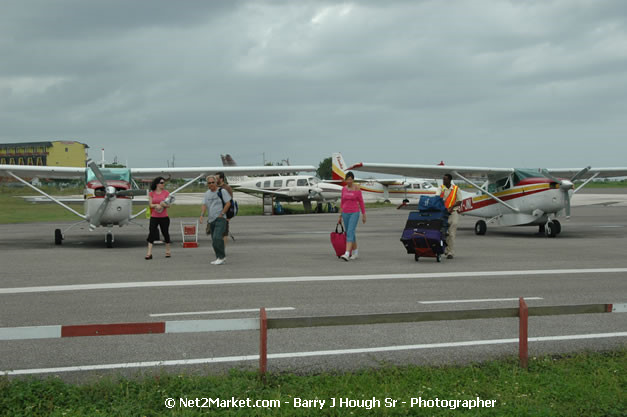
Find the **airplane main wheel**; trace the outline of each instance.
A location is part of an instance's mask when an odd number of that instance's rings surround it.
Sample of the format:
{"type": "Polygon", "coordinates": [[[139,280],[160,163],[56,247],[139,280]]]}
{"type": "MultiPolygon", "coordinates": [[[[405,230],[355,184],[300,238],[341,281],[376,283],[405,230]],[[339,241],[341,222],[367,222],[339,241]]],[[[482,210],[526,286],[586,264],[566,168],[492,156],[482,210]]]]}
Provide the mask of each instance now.
{"type": "Polygon", "coordinates": [[[556,227],[552,220],[546,223],[545,230],[545,236],[552,238],[556,237],[556,227]]]}
{"type": "Polygon", "coordinates": [[[112,248],[113,246],[113,237],[112,233],[107,233],[106,238],[106,247],[108,248],[112,248]]]}
{"type": "Polygon", "coordinates": [[[61,245],[62,243],[63,237],[62,233],[60,229],[55,229],[55,245],[61,245]]]}
{"type": "Polygon", "coordinates": [[[540,224],[539,227],[539,233],[541,234],[545,234],[545,226],[544,224],[540,224]]]}
{"type": "Polygon", "coordinates": [[[484,220],[480,220],[476,222],[475,227],[475,231],[476,235],[485,235],[487,230],[487,225],[485,221],[484,220]]]}
{"type": "Polygon", "coordinates": [[[557,220],[553,220],[552,222],[554,226],[555,230],[555,235],[559,235],[561,232],[561,223],[557,220]]]}

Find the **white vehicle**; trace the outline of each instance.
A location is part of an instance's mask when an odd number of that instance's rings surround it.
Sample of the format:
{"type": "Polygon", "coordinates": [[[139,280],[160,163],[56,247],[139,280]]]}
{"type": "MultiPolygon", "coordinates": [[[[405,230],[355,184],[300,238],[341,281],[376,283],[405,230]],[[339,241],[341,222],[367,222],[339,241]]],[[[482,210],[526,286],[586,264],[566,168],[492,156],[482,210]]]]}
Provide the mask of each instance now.
{"type": "Polygon", "coordinates": [[[167,178],[192,178],[186,183],[169,194],[173,195],[200,179],[219,171],[234,175],[249,175],[269,173],[303,171],[315,171],[313,166],[272,167],[266,166],[231,167],[227,168],[215,167],[128,168],[99,168],[95,162],[89,160],[86,167],[61,167],[10,165],[0,165],[0,177],[11,177],[28,186],[82,219],[64,230],[55,229],[55,244],[60,245],[66,232],[76,225],[88,223],[90,231],[100,226],[108,229],[105,239],[106,247],[112,247],[114,239],[112,226],[123,226],[132,222],[136,218],[144,213],[145,209],[134,215],[132,209],[133,196],[146,195],[146,190],[132,189],[133,178],[151,179],[160,176],[167,178]],[[84,213],[82,214],[65,204],[64,200],[49,195],[23,178],[59,178],[76,179],[85,178],[84,199],[84,213]]]}
{"type": "Polygon", "coordinates": [[[442,177],[446,172],[477,189],[477,193],[469,197],[464,197],[460,210],[461,214],[483,218],[475,223],[475,231],[476,235],[485,235],[488,224],[508,226],[538,225],[540,232],[549,237],[556,237],[561,231],[561,224],[556,218],[564,214],[569,218],[571,213],[571,197],[594,178],[603,178],[627,176],[627,167],[612,168],[554,169],[526,169],[450,166],[408,165],[399,164],[359,163],[349,169],[353,170],[412,176],[442,177]],[[471,177],[482,177],[487,179],[481,186],[475,183],[471,177]],[[587,179],[577,189],[573,188],[576,179],[587,179]]]}

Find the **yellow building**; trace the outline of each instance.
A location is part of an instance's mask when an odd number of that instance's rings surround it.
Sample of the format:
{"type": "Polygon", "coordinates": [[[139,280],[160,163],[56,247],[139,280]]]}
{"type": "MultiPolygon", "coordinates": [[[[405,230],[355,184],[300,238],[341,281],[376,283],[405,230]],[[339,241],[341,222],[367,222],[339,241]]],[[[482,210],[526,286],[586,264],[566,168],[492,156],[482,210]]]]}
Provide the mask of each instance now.
{"type": "Polygon", "coordinates": [[[0,144],[0,164],[17,165],[60,166],[80,167],[84,167],[87,156],[88,145],[74,141],[52,141],[50,142],[32,142],[0,144]]]}

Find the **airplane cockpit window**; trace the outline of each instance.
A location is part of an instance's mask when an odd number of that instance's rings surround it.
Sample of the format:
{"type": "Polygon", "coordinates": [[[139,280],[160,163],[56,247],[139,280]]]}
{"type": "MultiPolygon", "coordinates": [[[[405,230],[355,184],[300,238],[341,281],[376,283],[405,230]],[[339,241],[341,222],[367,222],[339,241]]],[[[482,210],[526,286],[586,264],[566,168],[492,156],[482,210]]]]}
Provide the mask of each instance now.
{"type": "MultiPolygon", "coordinates": [[[[124,181],[130,183],[131,179],[131,174],[129,169],[121,168],[99,168],[102,174],[106,180],[119,181],[124,181]]],[[[95,175],[89,167],[86,171],[86,182],[98,181],[95,175]]]]}
{"type": "Polygon", "coordinates": [[[425,189],[430,189],[434,188],[433,184],[432,184],[428,182],[424,182],[423,184],[422,182],[422,188],[425,189]]]}
{"type": "Polygon", "coordinates": [[[505,190],[510,188],[510,178],[508,175],[508,177],[497,180],[495,184],[497,192],[498,191],[500,191],[505,190]]]}
{"type": "Polygon", "coordinates": [[[298,179],[297,182],[297,186],[306,186],[308,185],[307,180],[308,179],[298,179]]]}
{"type": "Polygon", "coordinates": [[[264,188],[270,187],[271,183],[271,181],[270,180],[266,180],[265,182],[264,180],[264,188]]]}
{"type": "Polygon", "coordinates": [[[293,179],[289,179],[291,180],[287,180],[286,185],[286,187],[290,187],[294,186],[295,180],[293,179]]]}
{"type": "Polygon", "coordinates": [[[319,183],[319,180],[317,178],[313,177],[309,177],[308,179],[309,185],[315,185],[319,183]]]}
{"type": "Polygon", "coordinates": [[[282,187],[282,185],[283,181],[281,180],[275,180],[273,184],[273,187],[277,187],[278,188],[282,187]]]}
{"type": "Polygon", "coordinates": [[[257,188],[261,188],[261,182],[257,182],[256,185],[257,188]]]}

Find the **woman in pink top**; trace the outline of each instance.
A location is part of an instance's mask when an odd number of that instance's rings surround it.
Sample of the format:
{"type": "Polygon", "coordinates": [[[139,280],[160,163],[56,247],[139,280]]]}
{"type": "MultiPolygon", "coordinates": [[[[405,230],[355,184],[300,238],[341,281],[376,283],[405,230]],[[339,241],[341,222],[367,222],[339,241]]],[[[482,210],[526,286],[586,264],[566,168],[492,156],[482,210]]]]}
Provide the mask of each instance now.
{"type": "Polygon", "coordinates": [[[145,259],[148,260],[152,259],[152,250],[154,242],[159,239],[159,228],[163,235],[166,246],[166,251],[165,258],[171,257],[170,237],[169,232],[170,219],[168,216],[167,208],[169,207],[169,193],[165,188],[165,179],[162,177],[157,177],[152,181],[148,198],[149,202],[150,218],[149,234],[147,239],[148,243],[148,251],[145,259]]]}
{"type": "Polygon", "coordinates": [[[363,215],[362,223],[366,224],[366,213],[362,193],[359,186],[354,183],[354,174],[349,171],[345,177],[346,186],[342,190],[339,223],[344,222],[347,238],[346,250],[345,254],[339,257],[345,261],[358,259],[358,249],[356,239],[355,232],[360,216],[360,210],[363,215]]]}

